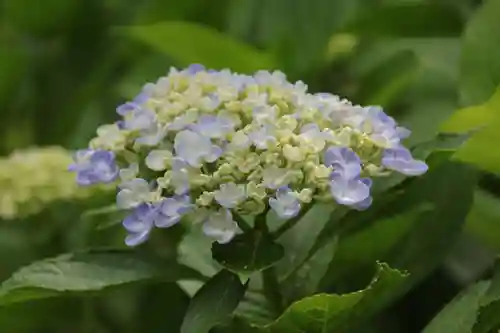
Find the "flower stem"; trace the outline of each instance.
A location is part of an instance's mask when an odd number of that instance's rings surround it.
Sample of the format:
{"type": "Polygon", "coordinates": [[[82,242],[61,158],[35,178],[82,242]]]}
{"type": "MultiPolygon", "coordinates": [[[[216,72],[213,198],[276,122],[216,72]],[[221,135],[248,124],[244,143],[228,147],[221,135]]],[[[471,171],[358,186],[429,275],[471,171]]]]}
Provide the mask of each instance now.
{"type": "Polygon", "coordinates": [[[278,317],[282,313],[284,309],[284,305],[283,294],[282,296],[280,285],[278,280],[276,274],[274,267],[270,267],[262,271],[263,291],[264,295],[278,317]]]}
{"type": "MultiPolygon", "coordinates": [[[[270,267],[262,271],[263,291],[264,295],[269,303],[272,307],[274,311],[277,315],[281,314],[284,309],[283,297],[281,293],[281,289],[274,267],[270,267]]],[[[265,237],[270,236],[269,229],[267,223],[267,210],[255,217],[254,229],[258,232],[263,233],[265,237]]]]}

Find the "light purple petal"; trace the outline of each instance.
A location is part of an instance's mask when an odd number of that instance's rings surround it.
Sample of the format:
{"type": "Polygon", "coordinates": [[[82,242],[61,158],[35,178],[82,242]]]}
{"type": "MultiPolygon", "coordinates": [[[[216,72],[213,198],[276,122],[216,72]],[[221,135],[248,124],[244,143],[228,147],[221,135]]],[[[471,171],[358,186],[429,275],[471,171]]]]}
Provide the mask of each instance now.
{"type": "Polygon", "coordinates": [[[220,244],[224,244],[228,243],[233,239],[236,234],[237,233],[233,230],[227,229],[223,229],[215,228],[205,223],[202,227],[203,233],[207,236],[213,238],[220,244]]]}
{"type": "Polygon", "coordinates": [[[324,161],[325,165],[329,166],[333,166],[337,173],[341,173],[347,179],[353,179],[359,176],[361,169],[361,162],[359,157],[352,149],[345,147],[331,147],[327,149],[324,155],[324,161]]]}
{"type": "Polygon", "coordinates": [[[368,209],[371,205],[373,201],[373,199],[370,195],[369,197],[362,201],[358,203],[351,206],[354,209],[361,211],[368,209]]]}
{"type": "Polygon", "coordinates": [[[387,168],[391,170],[397,171],[405,175],[410,176],[418,176],[423,174],[428,171],[428,167],[426,163],[422,161],[413,159],[410,152],[405,148],[400,147],[396,149],[389,149],[385,150],[382,159],[382,164],[387,168]]]}
{"type": "Polygon", "coordinates": [[[70,170],[77,173],[76,179],[77,183],[84,186],[99,183],[108,183],[114,181],[118,176],[119,170],[115,162],[115,156],[113,152],[101,150],[83,150],[75,153],[75,163],[70,166],[70,170]]]}
{"type": "Polygon", "coordinates": [[[191,64],[186,70],[186,72],[192,75],[202,71],[205,71],[205,67],[203,65],[199,64],[191,64]]]}
{"type": "Polygon", "coordinates": [[[300,212],[301,206],[299,201],[296,196],[292,193],[288,187],[282,187],[277,190],[276,194],[276,198],[269,198],[269,205],[281,219],[289,219],[296,216],[300,212]]]}
{"type": "Polygon", "coordinates": [[[345,179],[342,174],[335,174],[331,177],[330,186],[331,193],[334,198],[339,204],[351,206],[359,203],[366,199],[370,196],[370,187],[364,182],[360,178],[354,179],[345,179]]]}
{"type": "Polygon", "coordinates": [[[148,240],[149,236],[151,230],[144,230],[144,231],[137,233],[131,233],[126,236],[125,240],[125,244],[130,247],[134,247],[139,245],[142,244],[148,240]]]}

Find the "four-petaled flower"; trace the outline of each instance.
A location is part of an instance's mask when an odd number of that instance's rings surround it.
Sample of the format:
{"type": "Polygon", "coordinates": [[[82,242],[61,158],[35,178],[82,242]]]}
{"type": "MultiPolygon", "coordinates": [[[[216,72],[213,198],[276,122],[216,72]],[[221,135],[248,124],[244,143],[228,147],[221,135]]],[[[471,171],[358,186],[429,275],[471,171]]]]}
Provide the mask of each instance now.
{"type": "Polygon", "coordinates": [[[200,167],[205,162],[213,162],[220,156],[222,152],[221,148],[213,144],[212,143],[209,138],[190,130],[183,130],[176,135],[174,144],[175,154],[191,166],[196,167],[200,167]]]}
{"type": "Polygon", "coordinates": [[[135,208],[131,214],[123,220],[123,227],[127,230],[128,234],[125,239],[125,243],[129,246],[135,246],[139,245],[143,243],[147,240],[152,229],[154,224],[154,221],[157,215],[157,208],[150,204],[143,203],[135,208]]]}
{"type": "Polygon", "coordinates": [[[392,149],[386,149],[383,154],[382,160],[382,164],[388,169],[397,171],[405,175],[410,176],[416,176],[424,174],[428,170],[428,166],[425,162],[413,159],[409,150],[403,147],[399,147],[392,149]]]}
{"type": "Polygon", "coordinates": [[[155,219],[155,225],[160,228],[167,228],[172,226],[180,221],[183,215],[187,213],[192,209],[193,205],[191,204],[189,196],[184,195],[163,199],[158,205],[158,214],[155,219]]]}
{"type": "Polygon", "coordinates": [[[280,218],[285,219],[289,219],[296,216],[300,212],[301,206],[297,194],[292,192],[288,187],[280,187],[276,192],[276,198],[269,198],[269,205],[280,218]]]}
{"type": "Polygon", "coordinates": [[[114,152],[101,150],[93,150],[87,149],[85,150],[81,150],[75,153],[74,158],[74,164],[69,165],[69,170],[77,173],[76,179],[77,183],[84,186],[99,183],[109,183],[118,178],[119,170],[115,162],[115,156],[114,152]]]}
{"type": "Polygon", "coordinates": [[[236,222],[232,219],[232,213],[226,209],[222,209],[217,212],[212,213],[205,221],[202,226],[202,229],[205,235],[214,239],[219,243],[222,244],[228,243],[235,235],[241,232],[241,230],[236,222]]]}

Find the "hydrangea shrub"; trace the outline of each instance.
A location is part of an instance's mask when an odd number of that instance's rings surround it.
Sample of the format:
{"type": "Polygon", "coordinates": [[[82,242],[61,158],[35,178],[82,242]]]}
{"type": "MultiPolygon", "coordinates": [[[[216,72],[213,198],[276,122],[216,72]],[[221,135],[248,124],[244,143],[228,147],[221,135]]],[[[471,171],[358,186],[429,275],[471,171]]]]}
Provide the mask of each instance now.
{"type": "Polygon", "coordinates": [[[155,83],[148,83],[134,99],[119,106],[116,111],[121,118],[116,123],[101,126],[88,148],[77,152],[70,168],[81,186],[118,181],[117,206],[131,212],[122,224],[128,233],[125,241],[128,246],[136,246],[146,241],[153,228],[168,228],[184,220],[199,223],[205,235],[222,244],[228,242],[243,229],[241,216],[257,216],[271,210],[280,218],[286,220],[296,217],[316,202],[330,202],[360,210],[367,209],[372,203],[371,189],[373,177],[385,177],[396,171],[408,176],[419,176],[429,169],[423,161],[415,160],[401,141],[410,135],[409,130],[400,126],[378,106],[359,106],[330,93],[309,93],[304,82],[289,83],[282,72],[258,71],[252,76],[233,73],[229,70],[215,71],[196,64],[180,71],[173,68],[155,83]]]}

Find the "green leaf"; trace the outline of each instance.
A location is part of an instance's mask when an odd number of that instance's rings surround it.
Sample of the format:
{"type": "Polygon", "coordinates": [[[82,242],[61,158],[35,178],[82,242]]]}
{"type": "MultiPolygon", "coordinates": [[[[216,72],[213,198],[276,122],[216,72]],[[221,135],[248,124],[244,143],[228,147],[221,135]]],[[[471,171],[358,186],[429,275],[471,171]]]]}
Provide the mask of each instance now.
{"type": "Polygon", "coordinates": [[[500,132],[497,126],[491,126],[473,135],[455,154],[453,158],[463,162],[470,163],[486,171],[494,173],[500,173],[500,151],[497,144],[500,140],[500,132]]]}
{"type": "Polygon", "coordinates": [[[245,319],[253,324],[260,325],[265,325],[271,322],[275,319],[273,308],[266,297],[264,295],[262,291],[262,286],[260,286],[260,290],[252,290],[252,283],[258,279],[258,276],[252,276],[252,279],[250,281],[248,290],[245,295],[244,299],[239,303],[238,307],[235,311],[235,315],[245,319]]]}
{"type": "MultiPolygon", "coordinates": [[[[211,250],[212,241],[207,237],[197,228],[190,228],[192,229],[185,233],[178,247],[178,262],[196,270],[205,276],[211,277],[217,273],[221,268],[219,264],[212,259],[211,250]]],[[[203,283],[197,280],[182,280],[177,283],[191,296],[193,296],[202,287],[203,283]]]]}
{"type": "Polygon", "coordinates": [[[0,288],[0,305],[26,301],[36,299],[66,295],[68,293],[86,293],[99,291],[108,288],[133,283],[159,281],[174,281],[184,278],[199,279],[200,274],[189,268],[173,262],[158,262],[146,259],[128,251],[93,251],[61,255],[55,258],[43,260],[21,268],[7,280],[3,282],[0,288]]]}
{"type": "Polygon", "coordinates": [[[200,231],[202,230],[197,230],[193,229],[186,233],[180,243],[178,248],[179,256],[179,262],[196,270],[207,276],[213,276],[219,271],[220,267],[212,258],[210,248],[213,242],[200,231]]]}
{"type": "Polygon", "coordinates": [[[339,246],[330,266],[330,270],[324,279],[324,288],[334,284],[338,290],[350,290],[364,283],[371,273],[371,266],[375,260],[383,261],[396,268],[408,271],[411,277],[404,288],[408,288],[419,281],[429,273],[439,264],[461,229],[472,202],[476,178],[475,172],[466,166],[447,160],[448,152],[438,152],[432,154],[428,160],[430,170],[426,175],[413,179],[410,183],[396,199],[370,212],[353,213],[352,219],[340,222],[350,224],[369,223],[365,227],[340,237],[339,246]]]}
{"type": "Polygon", "coordinates": [[[449,118],[445,122],[441,124],[440,131],[446,133],[465,133],[481,129],[485,127],[492,126],[496,121],[500,121],[500,88],[498,88],[492,96],[487,101],[482,104],[465,108],[457,111],[449,118]]]}
{"type": "Polygon", "coordinates": [[[495,268],[495,272],[488,289],[486,291],[479,304],[480,304],[478,317],[472,329],[472,333],[488,333],[494,330],[500,329],[500,260],[497,260],[495,268]]]}
{"type": "Polygon", "coordinates": [[[343,332],[349,331],[351,327],[366,319],[373,314],[373,309],[378,307],[378,303],[387,297],[403,283],[405,276],[400,272],[390,268],[385,264],[379,264],[377,275],[366,289],[352,293],[342,295],[328,294],[320,294],[305,298],[294,303],[274,322],[264,327],[261,331],[271,333],[280,333],[284,332],[291,333],[299,333],[306,332],[310,333],[343,332]]]}
{"type": "Polygon", "coordinates": [[[500,1],[496,0],[486,0],[483,4],[476,12],[467,25],[463,41],[461,67],[460,96],[461,104],[465,106],[476,105],[485,102],[494,92],[498,85],[500,85],[500,63],[498,60],[500,56],[500,22],[497,15],[500,11],[500,1]]]}
{"type": "Polygon", "coordinates": [[[263,69],[274,69],[276,65],[271,56],[250,46],[221,33],[210,27],[193,23],[169,21],[145,26],[138,26],[120,29],[130,36],[139,40],[149,45],[158,51],[167,54],[176,60],[180,66],[187,66],[193,63],[200,63],[210,68],[219,69],[228,68],[237,72],[249,73],[263,69]]]}
{"type": "Polygon", "coordinates": [[[491,284],[489,281],[483,281],[472,286],[466,289],[458,295],[427,325],[423,331],[423,333],[440,333],[444,332],[449,333],[470,333],[475,322],[480,301],[491,284]]]}
{"type": "Polygon", "coordinates": [[[216,325],[225,321],[233,312],[244,295],[247,287],[241,283],[239,276],[226,270],[222,270],[204,285],[195,295],[190,304],[184,319],[181,329],[181,333],[208,333],[210,329],[216,325]]]}
{"type": "MultiPolygon", "coordinates": [[[[336,240],[333,236],[322,249],[315,253],[312,257],[308,258],[309,252],[323,228],[328,221],[331,213],[335,206],[330,204],[316,204],[307,213],[300,221],[300,222],[281,236],[278,241],[284,246],[286,255],[278,264],[276,268],[277,273],[282,282],[282,286],[289,299],[298,299],[317,292],[319,282],[326,271],[333,256],[336,240]],[[303,264],[307,259],[307,264],[303,264]]],[[[272,225],[273,221],[268,224],[272,225]]]]}
{"type": "Polygon", "coordinates": [[[284,255],[284,250],[282,246],[274,242],[268,234],[256,229],[238,235],[230,242],[226,244],[213,243],[212,248],[212,258],[228,269],[236,272],[249,273],[266,269],[276,264],[284,255]]]}
{"type": "Polygon", "coordinates": [[[500,131],[497,130],[500,126],[500,88],[496,92],[486,103],[478,106],[466,108],[457,112],[447,121],[442,126],[442,131],[446,132],[459,133],[470,131],[475,131],[472,135],[456,153],[453,158],[461,161],[473,164],[487,171],[495,173],[500,172],[500,152],[497,148],[497,143],[500,139],[500,131]]]}
{"type": "Polygon", "coordinates": [[[242,318],[236,317],[237,318],[233,318],[231,322],[223,326],[217,328],[214,333],[232,333],[236,332],[241,333],[261,333],[260,329],[254,326],[252,326],[244,320],[242,318]]]}
{"type": "Polygon", "coordinates": [[[135,304],[137,309],[131,322],[133,327],[130,332],[146,332],[150,333],[171,332],[179,332],[183,318],[189,305],[191,299],[179,286],[174,283],[163,283],[161,284],[151,285],[146,288],[141,286],[138,300],[130,303],[135,304]]]}
{"type": "Polygon", "coordinates": [[[498,330],[500,326],[500,261],[497,261],[495,273],[491,281],[480,281],[466,289],[456,297],[428,324],[423,333],[445,332],[450,333],[488,333],[498,330]]]}
{"type": "Polygon", "coordinates": [[[500,199],[492,195],[485,191],[480,190],[476,190],[474,197],[474,203],[467,217],[467,222],[465,228],[467,232],[473,235],[480,240],[482,244],[495,251],[500,253],[500,199]]]}

